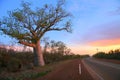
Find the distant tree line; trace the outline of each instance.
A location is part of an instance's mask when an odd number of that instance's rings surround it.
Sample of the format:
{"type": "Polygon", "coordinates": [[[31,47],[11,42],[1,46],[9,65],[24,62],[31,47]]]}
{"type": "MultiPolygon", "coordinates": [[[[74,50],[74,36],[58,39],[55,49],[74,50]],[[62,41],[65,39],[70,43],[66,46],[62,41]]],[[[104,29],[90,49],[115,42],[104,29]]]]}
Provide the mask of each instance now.
{"type": "Polygon", "coordinates": [[[93,55],[93,57],[100,58],[113,59],[120,60],[120,49],[115,49],[117,50],[111,50],[107,53],[103,52],[99,52],[93,55]]]}

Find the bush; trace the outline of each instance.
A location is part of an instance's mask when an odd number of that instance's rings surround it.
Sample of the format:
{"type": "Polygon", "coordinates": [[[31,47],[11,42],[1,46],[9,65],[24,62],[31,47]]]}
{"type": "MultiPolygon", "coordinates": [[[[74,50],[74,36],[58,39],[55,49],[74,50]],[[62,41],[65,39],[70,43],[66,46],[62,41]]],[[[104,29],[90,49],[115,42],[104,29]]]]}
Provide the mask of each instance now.
{"type": "Polygon", "coordinates": [[[7,70],[11,72],[15,72],[20,71],[20,70],[22,66],[21,61],[20,60],[15,58],[11,58],[9,62],[7,64],[7,70]]]}
{"type": "Polygon", "coordinates": [[[103,52],[99,52],[94,55],[93,56],[93,57],[100,58],[113,59],[115,59],[120,60],[120,49],[115,49],[117,50],[112,51],[114,50],[111,50],[107,53],[103,52]]]}
{"type": "Polygon", "coordinates": [[[1,67],[7,67],[8,60],[9,62],[10,60],[10,55],[6,53],[2,53],[1,56],[0,63],[1,61],[1,67]]]}
{"type": "Polygon", "coordinates": [[[31,65],[33,62],[34,57],[32,52],[17,52],[12,50],[8,50],[4,48],[0,48],[0,72],[5,71],[3,70],[7,71],[7,70],[11,72],[15,72],[21,70],[22,67],[22,71],[24,69],[32,69],[33,67],[33,65],[31,65]],[[28,65],[32,66],[28,68],[28,65]]]}
{"type": "Polygon", "coordinates": [[[93,56],[93,57],[100,58],[104,58],[106,56],[105,52],[99,52],[94,55],[93,56]]]}

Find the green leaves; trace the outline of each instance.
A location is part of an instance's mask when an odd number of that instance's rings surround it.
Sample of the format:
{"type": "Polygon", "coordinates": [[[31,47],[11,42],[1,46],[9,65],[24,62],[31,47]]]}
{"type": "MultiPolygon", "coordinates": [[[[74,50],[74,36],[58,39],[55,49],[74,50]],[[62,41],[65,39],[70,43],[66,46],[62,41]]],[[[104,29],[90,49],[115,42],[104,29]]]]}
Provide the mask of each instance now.
{"type": "Polygon", "coordinates": [[[13,17],[14,17],[19,21],[23,21],[24,18],[23,17],[21,12],[17,11],[16,11],[12,13],[13,17]]]}
{"type": "Polygon", "coordinates": [[[10,16],[3,18],[3,20],[1,20],[0,25],[0,30],[7,35],[11,36],[11,37],[15,38],[20,41],[21,40],[29,42],[34,43],[38,40],[42,38],[46,32],[55,30],[58,31],[67,30],[65,31],[70,32],[71,30],[71,22],[67,19],[71,19],[67,17],[70,17],[69,13],[68,13],[63,9],[64,1],[65,0],[61,0],[59,1],[58,2],[56,6],[49,5],[47,4],[41,8],[36,8],[38,9],[34,10],[31,8],[31,4],[27,2],[22,2],[22,3],[21,7],[23,8],[12,10],[14,11],[9,11],[8,15],[10,16]],[[27,36],[26,34],[27,32],[27,36]]]}

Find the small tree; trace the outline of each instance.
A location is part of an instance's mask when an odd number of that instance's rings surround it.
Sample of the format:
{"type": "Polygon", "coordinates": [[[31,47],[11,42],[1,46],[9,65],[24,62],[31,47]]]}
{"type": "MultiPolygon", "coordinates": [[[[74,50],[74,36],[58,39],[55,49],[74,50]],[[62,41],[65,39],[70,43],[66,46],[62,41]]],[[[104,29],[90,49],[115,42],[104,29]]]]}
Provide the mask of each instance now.
{"type": "Polygon", "coordinates": [[[50,43],[51,53],[56,53],[57,52],[56,47],[56,42],[53,40],[52,39],[50,43]]]}
{"type": "Polygon", "coordinates": [[[63,55],[64,55],[65,49],[67,48],[65,44],[63,42],[59,41],[57,43],[56,42],[57,52],[63,55]]]}
{"type": "Polygon", "coordinates": [[[64,2],[65,1],[61,0],[59,1],[58,2],[56,6],[49,5],[51,6],[47,5],[46,5],[42,8],[38,8],[35,10],[31,9],[30,4],[31,3],[23,2],[22,4],[22,8],[11,11],[7,14],[9,15],[8,17],[4,17],[0,22],[0,30],[5,34],[14,38],[20,42],[18,43],[31,47],[33,47],[34,53],[34,64],[37,66],[43,66],[45,65],[42,52],[41,50],[40,41],[43,36],[46,32],[56,30],[56,31],[67,30],[65,31],[70,32],[71,30],[71,25],[68,17],[70,17],[70,14],[66,12],[63,8],[64,2]]]}
{"type": "Polygon", "coordinates": [[[42,41],[43,41],[44,45],[44,48],[43,53],[46,53],[47,51],[48,46],[49,48],[49,38],[48,37],[44,37],[42,41]]]}

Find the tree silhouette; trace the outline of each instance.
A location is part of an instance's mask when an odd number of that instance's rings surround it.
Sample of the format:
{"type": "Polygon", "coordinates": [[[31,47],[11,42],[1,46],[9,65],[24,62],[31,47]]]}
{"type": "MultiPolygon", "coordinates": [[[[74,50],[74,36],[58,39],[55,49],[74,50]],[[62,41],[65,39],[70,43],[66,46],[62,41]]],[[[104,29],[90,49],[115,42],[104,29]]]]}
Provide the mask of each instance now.
{"type": "Polygon", "coordinates": [[[13,10],[14,11],[9,11],[8,16],[9,17],[4,17],[0,22],[0,29],[3,33],[12,37],[16,39],[21,44],[31,47],[33,47],[34,55],[34,64],[37,66],[44,66],[45,64],[41,48],[40,43],[40,41],[43,36],[46,32],[55,30],[58,31],[66,30],[67,32],[71,32],[71,25],[70,18],[68,17],[72,16],[63,9],[64,2],[65,4],[64,0],[60,0],[56,5],[57,6],[47,5],[46,5],[42,8],[38,8],[35,10],[34,11],[31,7],[31,4],[26,2],[22,2],[22,8],[13,10]]]}

